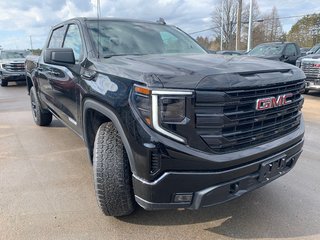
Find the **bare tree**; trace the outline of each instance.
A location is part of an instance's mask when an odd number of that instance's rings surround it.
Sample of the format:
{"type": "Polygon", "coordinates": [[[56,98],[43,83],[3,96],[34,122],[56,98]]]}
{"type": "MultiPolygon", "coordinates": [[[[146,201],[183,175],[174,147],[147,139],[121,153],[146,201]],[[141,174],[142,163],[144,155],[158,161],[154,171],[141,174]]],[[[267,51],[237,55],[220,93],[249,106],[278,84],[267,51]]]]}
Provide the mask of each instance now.
{"type": "Polygon", "coordinates": [[[196,39],[197,42],[203,47],[207,49],[209,49],[211,44],[211,42],[208,37],[206,37],[198,36],[196,39]]]}
{"type": "Polygon", "coordinates": [[[224,48],[227,49],[233,49],[235,46],[236,23],[237,17],[237,1],[233,0],[221,0],[219,5],[215,8],[212,14],[213,31],[220,40],[221,35],[220,31],[221,27],[222,24],[223,33],[222,37],[224,41],[224,48]],[[223,15],[223,26],[222,23],[222,16],[220,15],[223,15]]]}
{"type": "MultiPolygon", "coordinates": [[[[215,46],[220,39],[221,35],[220,31],[221,27],[221,13],[223,13],[224,19],[222,36],[224,49],[235,49],[236,28],[237,24],[237,16],[238,0],[220,0],[219,4],[215,8],[212,14],[213,31],[216,37],[215,46]]],[[[261,15],[257,1],[258,0],[253,0],[253,29],[252,33],[253,39],[253,47],[259,44],[264,42],[277,41],[283,41],[286,36],[282,28],[281,21],[280,23],[278,12],[276,7],[273,7],[271,13],[261,15]]],[[[238,49],[246,49],[248,34],[249,10],[249,4],[245,4],[242,9],[241,24],[241,35],[240,46],[238,46],[238,49]]]]}
{"type": "MultiPolygon", "coordinates": [[[[262,23],[260,22],[261,18],[260,10],[258,4],[256,0],[253,0],[253,10],[252,19],[253,23],[252,26],[252,36],[253,42],[252,40],[253,46],[255,46],[264,41],[264,33],[262,23]]],[[[250,8],[249,4],[246,4],[243,9],[242,16],[243,29],[242,34],[242,42],[241,47],[242,49],[246,49],[247,40],[248,36],[248,32],[249,14],[249,8],[250,8]]]]}
{"type": "Polygon", "coordinates": [[[279,19],[277,8],[274,6],[270,14],[265,15],[264,18],[265,19],[263,23],[264,27],[265,35],[265,41],[279,41],[283,35],[284,32],[283,31],[281,23],[279,19]]]}
{"type": "MultiPolygon", "coordinates": [[[[281,41],[285,39],[285,37],[276,7],[273,7],[271,13],[262,15],[260,14],[259,7],[256,0],[254,0],[253,3],[253,47],[261,43],[266,42],[277,41],[281,41]]],[[[249,16],[248,18],[249,12],[249,7],[247,4],[244,9],[243,16],[243,22],[247,23],[249,16]]],[[[242,37],[245,43],[247,39],[247,28],[248,28],[247,24],[244,24],[244,29],[242,37]]]]}

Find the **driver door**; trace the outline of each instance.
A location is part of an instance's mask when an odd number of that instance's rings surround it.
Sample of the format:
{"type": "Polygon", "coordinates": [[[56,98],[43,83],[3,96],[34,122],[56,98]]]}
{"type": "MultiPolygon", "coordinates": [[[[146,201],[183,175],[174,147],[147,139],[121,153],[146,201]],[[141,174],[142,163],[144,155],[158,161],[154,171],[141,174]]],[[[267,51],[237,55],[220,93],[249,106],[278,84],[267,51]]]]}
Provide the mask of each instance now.
{"type": "Polygon", "coordinates": [[[297,52],[296,46],[293,44],[288,44],[285,49],[284,52],[284,62],[295,65],[297,58],[298,53],[297,52]]]}
{"type": "Polygon", "coordinates": [[[81,61],[83,60],[83,43],[79,26],[75,23],[71,23],[65,26],[66,29],[64,39],[58,48],[72,48],[74,53],[75,59],[76,60],[75,64],[68,64],[63,66],[43,63],[45,71],[44,73],[46,77],[45,79],[46,91],[45,95],[46,101],[53,112],[67,125],[79,134],[81,133],[80,118],[78,111],[79,97],[79,90],[78,85],[80,78],[81,61]]]}

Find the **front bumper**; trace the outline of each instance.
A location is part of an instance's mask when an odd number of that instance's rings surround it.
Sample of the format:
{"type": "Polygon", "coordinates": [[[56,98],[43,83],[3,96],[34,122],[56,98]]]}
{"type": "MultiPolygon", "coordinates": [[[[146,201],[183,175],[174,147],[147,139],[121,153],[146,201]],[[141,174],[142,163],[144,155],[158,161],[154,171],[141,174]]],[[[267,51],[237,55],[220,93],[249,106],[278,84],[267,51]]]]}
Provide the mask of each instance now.
{"type": "Polygon", "coordinates": [[[319,90],[320,88],[320,79],[312,79],[308,78],[307,77],[306,82],[305,88],[309,90],[319,90]]]}
{"type": "Polygon", "coordinates": [[[13,81],[26,81],[26,77],[25,72],[12,72],[4,71],[2,70],[0,74],[0,78],[3,80],[8,82],[13,81]]]}
{"type": "MultiPolygon", "coordinates": [[[[138,204],[147,210],[178,208],[198,209],[202,207],[206,207],[225,202],[238,197],[246,193],[264,185],[285,174],[293,168],[302,151],[304,128],[304,124],[302,119],[299,129],[288,135],[267,144],[268,149],[261,147],[261,154],[255,155],[253,160],[252,156],[246,156],[247,162],[243,162],[235,167],[228,167],[228,161],[224,162],[226,169],[191,171],[166,171],[160,177],[153,181],[147,181],[133,174],[133,183],[135,198],[138,204]],[[271,175],[263,176],[262,167],[264,163],[274,162],[282,159],[284,164],[280,170],[272,173],[271,175]],[[178,195],[185,195],[192,196],[190,201],[182,202],[176,202],[174,198],[178,195]]],[[[232,153],[234,159],[243,159],[244,151],[232,153]]],[[[224,157],[220,155],[216,159],[221,159],[224,157]]],[[[186,161],[189,156],[185,154],[186,161]]],[[[204,159],[198,158],[199,162],[204,159]]],[[[196,161],[193,165],[197,166],[196,161]]]]}

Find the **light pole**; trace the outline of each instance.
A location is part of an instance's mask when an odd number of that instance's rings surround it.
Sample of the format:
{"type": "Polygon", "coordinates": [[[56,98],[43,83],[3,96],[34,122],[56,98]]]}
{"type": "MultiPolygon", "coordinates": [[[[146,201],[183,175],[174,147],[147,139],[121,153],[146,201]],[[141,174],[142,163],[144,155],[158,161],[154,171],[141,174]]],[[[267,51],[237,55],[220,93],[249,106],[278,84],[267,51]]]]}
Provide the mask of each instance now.
{"type": "Polygon", "coordinates": [[[220,36],[221,34],[220,39],[220,49],[222,52],[223,48],[223,29],[224,19],[223,10],[224,6],[223,1],[225,0],[222,0],[221,16],[221,23],[220,36]]]}
{"type": "Polygon", "coordinates": [[[248,35],[248,38],[247,51],[250,51],[251,47],[251,45],[252,39],[251,41],[252,35],[251,37],[252,33],[252,17],[253,5],[252,7],[253,3],[252,0],[250,0],[250,4],[249,19],[248,35]]]}
{"type": "Polygon", "coordinates": [[[31,52],[33,50],[32,37],[30,34],[30,40],[31,52]]]}
{"type": "Polygon", "coordinates": [[[237,51],[240,46],[241,30],[241,22],[242,6],[242,0],[239,0],[238,3],[237,21],[237,25],[236,40],[236,49],[237,51]]]}

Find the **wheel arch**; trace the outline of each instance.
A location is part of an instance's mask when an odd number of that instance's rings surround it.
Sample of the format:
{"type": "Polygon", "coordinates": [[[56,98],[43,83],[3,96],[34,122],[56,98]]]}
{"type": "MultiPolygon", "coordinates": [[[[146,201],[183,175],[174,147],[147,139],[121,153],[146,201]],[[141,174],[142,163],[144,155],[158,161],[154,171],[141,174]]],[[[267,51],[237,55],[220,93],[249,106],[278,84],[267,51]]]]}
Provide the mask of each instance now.
{"type": "Polygon", "coordinates": [[[35,81],[30,74],[31,73],[27,73],[26,76],[26,82],[27,86],[28,94],[30,94],[31,87],[33,86],[37,87],[37,83],[36,85],[35,81]]]}
{"type": "Polygon", "coordinates": [[[92,164],[93,154],[93,149],[95,137],[97,131],[99,127],[102,123],[111,121],[115,126],[120,136],[125,148],[129,160],[130,166],[132,173],[136,172],[134,161],[133,153],[131,147],[121,123],[118,118],[117,114],[111,108],[106,106],[95,100],[91,99],[86,99],[83,104],[83,119],[83,137],[87,147],[89,158],[92,164]],[[92,114],[94,114],[94,119],[92,119],[92,114]]]}

